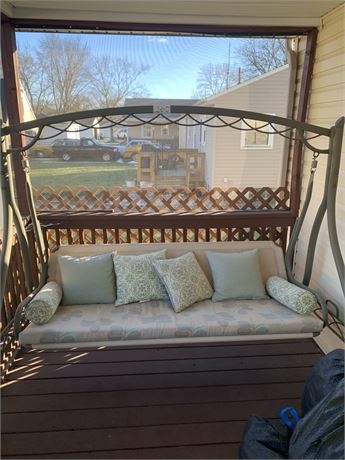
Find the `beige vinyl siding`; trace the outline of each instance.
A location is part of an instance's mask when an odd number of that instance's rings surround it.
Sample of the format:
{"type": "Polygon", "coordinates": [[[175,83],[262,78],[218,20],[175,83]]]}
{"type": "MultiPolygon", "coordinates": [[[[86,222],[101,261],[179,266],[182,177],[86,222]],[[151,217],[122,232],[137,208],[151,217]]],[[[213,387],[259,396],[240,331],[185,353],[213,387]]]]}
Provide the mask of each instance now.
{"type": "MultiPolygon", "coordinates": [[[[344,115],[345,111],[345,6],[342,5],[322,18],[317,41],[316,55],[313,74],[308,115],[308,122],[328,127],[332,126],[338,118],[344,115]]],[[[311,285],[319,290],[325,298],[329,298],[336,302],[342,309],[342,316],[345,308],[345,300],[341,290],[341,285],[336,270],[329,242],[327,226],[325,217],[321,230],[317,246],[311,285]]],[[[314,195],[298,245],[296,258],[295,271],[298,279],[302,279],[310,230],[314,217],[323,194],[324,178],[327,157],[320,155],[318,170],[315,178],[314,195]]],[[[344,137],[337,198],[337,225],[341,248],[344,256],[345,252],[345,137],[344,137]]],[[[311,152],[306,150],[304,156],[302,191],[302,202],[305,196],[311,161],[311,152]]],[[[303,47],[306,43],[301,43],[299,67],[299,77],[301,73],[301,67],[303,63],[303,47]]],[[[327,139],[316,142],[318,146],[327,147],[327,139]]]]}
{"type": "MultiPolygon", "coordinates": [[[[284,148],[285,144],[283,136],[273,136],[273,148],[241,148],[241,131],[228,128],[213,130],[213,150],[206,153],[214,155],[213,162],[213,180],[210,186],[229,187],[244,187],[248,186],[259,187],[269,186],[274,188],[282,184],[282,171],[284,163],[284,148]]],[[[289,86],[290,70],[288,66],[284,66],[284,68],[274,71],[242,85],[212,98],[212,106],[221,107],[267,113],[287,117],[287,109],[289,86]]],[[[207,164],[212,163],[209,158],[207,164]]],[[[205,105],[211,105],[206,101],[205,105]]]]}

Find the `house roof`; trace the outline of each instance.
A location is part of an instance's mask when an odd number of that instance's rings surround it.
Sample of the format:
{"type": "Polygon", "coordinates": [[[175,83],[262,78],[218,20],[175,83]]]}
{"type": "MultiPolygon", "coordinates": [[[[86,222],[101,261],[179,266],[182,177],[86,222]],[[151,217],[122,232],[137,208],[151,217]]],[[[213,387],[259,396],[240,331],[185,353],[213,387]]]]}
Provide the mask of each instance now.
{"type": "Polygon", "coordinates": [[[198,99],[186,99],[156,98],[126,98],[125,101],[124,105],[126,106],[149,105],[154,105],[152,106],[159,105],[193,105],[199,101],[198,99]]]}
{"type": "Polygon", "coordinates": [[[261,75],[253,78],[244,82],[231,87],[221,92],[206,98],[197,102],[196,105],[202,105],[207,104],[223,96],[236,91],[246,86],[252,85],[259,81],[266,79],[275,74],[285,71],[289,70],[289,65],[287,64],[283,66],[261,75]]]}

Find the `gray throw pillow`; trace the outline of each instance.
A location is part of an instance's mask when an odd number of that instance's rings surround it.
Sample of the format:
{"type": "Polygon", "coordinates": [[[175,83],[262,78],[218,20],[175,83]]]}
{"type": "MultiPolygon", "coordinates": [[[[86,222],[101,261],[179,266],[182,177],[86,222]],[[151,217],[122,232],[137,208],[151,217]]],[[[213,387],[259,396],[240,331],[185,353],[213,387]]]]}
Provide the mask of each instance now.
{"type": "Polygon", "coordinates": [[[191,252],[177,258],[155,261],[154,260],[153,264],[160,278],[164,284],[175,312],[180,312],[195,303],[212,297],[213,290],[206,276],[200,266],[193,253],[191,252]]]}
{"type": "Polygon", "coordinates": [[[215,291],[212,298],[213,301],[221,301],[229,299],[266,299],[265,287],[261,276],[259,260],[259,254],[257,249],[234,253],[206,252],[212,274],[215,291]]]}
{"type": "Polygon", "coordinates": [[[137,302],[142,302],[146,301],[168,299],[168,295],[153,266],[153,261],[166,258],[166,249],[152,253],[136,255],[114,255],[114,261],[115,273],[116,277],[117,297],[115,306],[137,302]]]}
{"type": "Polygon", "coordinates": [[[31,302],[27,306],[25,312],[26,318],[33,323],[37,325],[41,325],[46,323],[52,318],[60,303],[62,296],[62,290],[60,286],[54,281],[50,281],[44,285],[31,302]]]}
{"type": "Polygon", "coordinates": [[[76,257],[67,255],[57,257],[60,269],[61,275],[63,294],[63,305],[69,305],[94,304],[107,304],[115,302],[115,279],[112,259],[113,253],[100,254],[102,255],[76,257]]]}

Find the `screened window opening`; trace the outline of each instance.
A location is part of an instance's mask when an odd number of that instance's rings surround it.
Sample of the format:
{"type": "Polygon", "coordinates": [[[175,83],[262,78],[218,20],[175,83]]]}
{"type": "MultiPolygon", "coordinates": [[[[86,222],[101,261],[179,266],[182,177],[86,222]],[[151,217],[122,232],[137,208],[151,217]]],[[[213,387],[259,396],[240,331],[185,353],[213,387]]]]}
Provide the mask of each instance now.
{"type": "MultiPolygon", "coordinates": [[[[239,38],[235,37],[121,34],[73,34],[46,32],[37,33],[20,31],[16,33],[25,120],[78,111],[106,108],[152,106],[156,117],[157,107],[163,113],[173,106],[204,108],[214,107],[275,114],[282,117],[290,117],[291,79],[295,73],[288,58],[289,53],[297,52],[288,44],[294,38],[239,38]]],[[[108,209],[118,202],[124,204],[128,202],[111,195],[115,189],[126,195],[128,189],[190,190],[191,196],[197,188],[209,192],[210,202],[201,203],[205,209],[212,202],[223,208],[248,206],[241,196],[241,191],[251,189],[249,199],[265,187],[272,190],[271,207],[276,205],[274,191],[286,185],[286,168],[289,146],[282,137],[276,136],[260,122],[251,119],[245,120],[254,130],[240,131],[248,128],[240,119],[237,128],[214,128],[205,114],[195,115],[195,120],[188,117],[180,122],[177,114],[150,123],[151,115],[136,112],[123,125],[116,125],[114,116],[108,120],[97,118],[83,120],[83,127],[74,122],[45,127],[39,140],[29,151],[33,186],[37,205],[42,211],[60,206],[67,209],[108,209]],[[218,189],[225,191],[238,190],[238,198],[219,201],[218,189]],[[109,197],[104,199],[99,190],[105,190],[109,197]]],[[[194,201],[181,196],[176,201],[183,211],[186,203],[194,207],[194,201]]],[[[254,203],[256,208],[262,206],[260,200],[254,203]]]]}

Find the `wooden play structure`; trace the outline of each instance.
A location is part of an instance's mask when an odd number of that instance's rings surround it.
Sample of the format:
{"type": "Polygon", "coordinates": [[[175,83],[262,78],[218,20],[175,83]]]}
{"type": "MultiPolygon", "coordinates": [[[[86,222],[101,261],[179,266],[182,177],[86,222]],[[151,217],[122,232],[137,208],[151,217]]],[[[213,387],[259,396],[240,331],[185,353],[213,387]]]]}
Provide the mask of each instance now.
{"type": "Polygon", "coordinates": [[[184,186],[192,188],[201,187],[205,186],[205,153],[194,149],[183,149],[185,150],[163,151],[141,151],[136,155],[137,165],[137,181],[138,185],[161,187],[179,187],[184,186]]]}

